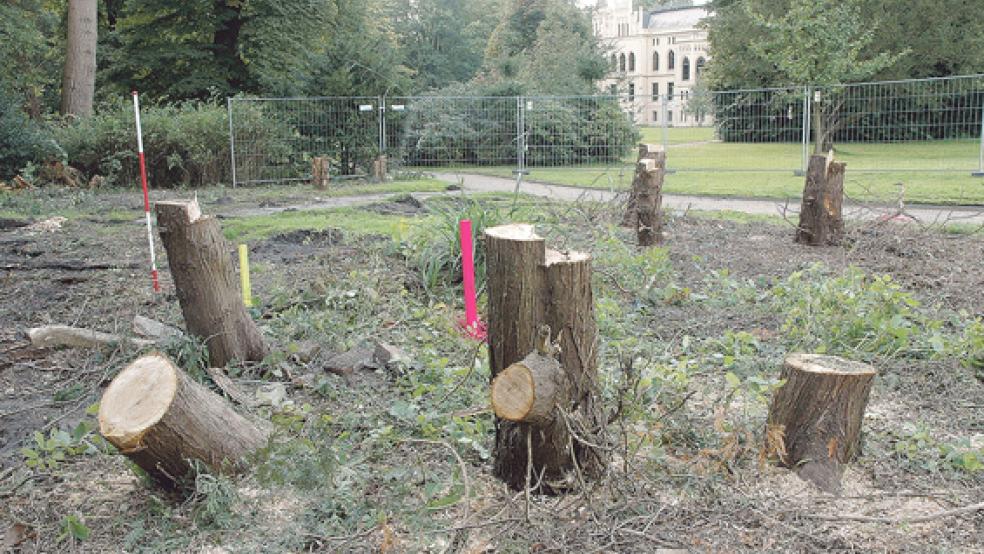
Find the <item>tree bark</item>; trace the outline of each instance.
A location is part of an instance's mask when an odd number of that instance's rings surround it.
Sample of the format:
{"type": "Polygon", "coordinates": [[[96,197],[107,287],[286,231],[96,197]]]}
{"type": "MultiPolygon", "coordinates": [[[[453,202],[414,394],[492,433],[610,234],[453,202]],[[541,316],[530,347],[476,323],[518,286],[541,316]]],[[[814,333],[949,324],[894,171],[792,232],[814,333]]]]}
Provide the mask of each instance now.
{"type": "Polygon", "coordinates": [[[662,166],[665,172],[665,165],[666,155],[661,145],[645,144],[639,144],[639,150],[629,197],[623,217],[621,225],[627,227],[637,227],[637,203],[639,182],[642,177],[641,172],[641,164],[646,160],[657,160],[662,159],[662,166]]]}
{"type": "Polygon", "coordinates": [[[312,176],[311,183],[316,189],[325,190],[328,188],[330,179],[329,170],[328,159],[324,157],[316,157],[312,159],[312,176]]]}
{"type": "Polygon", "coordinates": [[[655,159],[647,159],[639,163],[637,172],[639,176],[636,189],[637,219],[636,224],[638,245],[645,247],[662,242],[662,227],[661,214],[662,188],[664,180],[666,155],[660,151],[655,159]]]}
{"type": "Polygon", "coordinates": [[[851,462],[860,452],[860,437],[864,413],[873,381],[877,371],[869,365],[832,356],[808,354],[791,354],[786,358],[781,377],[786,383],[775,393],[769,411],[766,437],[766,451],[768,455],[777,457],[780,465],[795,469],[801,478],[812,482],[823,490],[830,492],[838,492],[844,464],[851,462]]]}
{"type": "Polygon", "coordinates": [[[200,461],[214,471],[236,471],[244,469],[244,459],[267,443],[269,432],[261,429],[233,410],[227,402],[190,378],[161,353],[138,358],[115,377],[103,394],[98,416],[101,434],[156,481],[166,488],[177,488],[193,470],[192,460],[200,461]]]}
{"type": "Polygon", "coordinates": [[[95,82],[98,23],[97,0],[69,0],[68,5],[66,47],[66,56],[63,70],[61,104],[61,114],[82,117],[92,116],[95,82]]]}
{"type": "Polygon", "coordinates": [[[202,216],[196,200],[157,202],[156,209],[161,238],[168,255],[168,262],[188,332],[204,339],[209,350],[211,365],[221,367],[234,359],[248,361],[260,361],[266,356],[267,350],[259,330],[243,306],[230,252],[232,248],[223,236],[217,220],[211,217],[202,216]]]}
{"type": "Polygon", "coordinates": [[[826,156],[811,156],[807,172],[795,242],[814,246],[838,244],[842,240],[844,232],[844,224],[842,210],[844,192],[843,186],[847,164],[833,161],[833,153],[831,149],[826,156]]]}
{"type": "Polygon", "coordinates": [[[493,394],[500,399],[500,410],[509,417],[496,419],[495,473],[515,489],[524,489],[527,478],[528,452],[532,452],[532,487],[535,492],[556,493],[574,487],[576,472],[588,477],[595,476],[602,468],[601,457],[589,443],[600,427],[594,411],[597,365],[597,328],[594,320],[590,255],[575,252],[565,253],[549,251],[530,225],[508,225],[485,230],[489,301],[490,364],[493,378],[493,394]],[[517,417],[506,410],[506,395],[524,395],[520,387],[525,375],[529,376],[526,400],[513,400],[523,412],[522,404],[532,398],[527,415],[517,417]],[[544,343],[551,343],[550,329],[556,330],[553,338],[560,347],[559,364],[544,354],[544,343]],[[539,339],[541,346],[534,351],[538,329],[548,335],[539,339]],[[551,391],[537,401],[537,391],[551,391]]]}

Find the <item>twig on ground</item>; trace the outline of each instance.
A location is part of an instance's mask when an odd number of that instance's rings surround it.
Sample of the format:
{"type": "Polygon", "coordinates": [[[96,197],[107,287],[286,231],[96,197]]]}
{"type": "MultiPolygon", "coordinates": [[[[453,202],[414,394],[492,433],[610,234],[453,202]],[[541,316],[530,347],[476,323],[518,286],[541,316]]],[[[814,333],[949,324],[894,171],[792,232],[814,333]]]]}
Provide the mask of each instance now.
{"type": "Polygon", "coordinates": [[[900,517],[879,517],[858,515],[854,514],[836,515],[812,514],[801,514],[803,518],[814,519],[824,521],[850,521],[868,523],[901,524],[905,524],[922,523],[944,518],[958,516],[973,513],[984,510],[984,502],[953,509],[920,516],[900,517]]]}

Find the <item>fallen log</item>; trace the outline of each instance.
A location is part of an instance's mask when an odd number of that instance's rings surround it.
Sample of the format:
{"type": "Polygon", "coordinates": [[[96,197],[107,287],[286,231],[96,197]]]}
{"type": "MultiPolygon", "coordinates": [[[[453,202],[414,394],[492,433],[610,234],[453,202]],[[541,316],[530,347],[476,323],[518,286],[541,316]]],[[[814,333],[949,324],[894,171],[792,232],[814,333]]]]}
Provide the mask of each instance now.
{"type": "Polygon", "coordinates": [[[66,347],[89,348],[100,348],[123,343],[145,348],[156,343],[152,340],[124,337],[117,335],[62,325],[50,325],[42,327],[28,329],[26,333],[33,347],[38,348],[66,347]]]}
{"type": "Polygon", "coordinates": [[[193,461],[200,461],[214,471],[235,472],[245,469],[244,459],[268,443],[269,431],[262,429],[233,410],[227,402],[190,378],[162,354],[152,354],[138,359],[125,368],[108,386],[101,400],[98,418],[101,434],[112,444],[163,487],[178,488],[193,470],[193,461]]]}
{"type": "Polygon", "coordinates": [[[22,263],[0,263],[0,270],[11,271],[27,271],[50,270],[72,271],[79,272],[84,271],[107,270],[127,270],[138,269],[140,266],[136,264],[89,263],[69,261],[62,262],[44,262],[22,263]]]}
{"type": "Polygon", "coordinates": [[[208,347],[211,366],[222,367],[232,360],[261,361],[268,353],[258,328],[247,312],[241,300],[239,282],[229,253],[233,250],[224,237],[216,218],[202,215],[197,200],[157,202],[156,209],[161,238],[168,256],[168,263],[188,332],[203,339],[208,347]]]}
{"type": "Polygon", "coordinates": [[[869,365],[833,356],[809,354],[790,354],[785,360],[781,378],[786,383],[776,391],[769,409],[766,437],[766,453],[778,459],[780,465],[796,470],[800,477],[815,484],[825,492],[839,492],[843,465],[852,461],[860,453],[860,439],[863,417],[872,384],[877,371],[869,365]]]}

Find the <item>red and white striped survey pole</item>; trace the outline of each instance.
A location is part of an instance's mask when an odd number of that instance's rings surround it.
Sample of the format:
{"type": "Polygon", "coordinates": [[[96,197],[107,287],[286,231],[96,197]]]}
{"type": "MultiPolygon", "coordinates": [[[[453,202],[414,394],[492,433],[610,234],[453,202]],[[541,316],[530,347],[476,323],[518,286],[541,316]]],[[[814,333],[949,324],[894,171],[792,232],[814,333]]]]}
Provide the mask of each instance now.
{"type": "Polygon", "coordinates": [[[132,91],[133,99],[137,134],[138,154],[144,202],[148,240],[150,253],[151,269],[151,274],[153,285],[154,292],[160,292],[160,288],[154,245],[147,178],[145,157],[143,148],[138,95],[137,91],[132,91]]]}

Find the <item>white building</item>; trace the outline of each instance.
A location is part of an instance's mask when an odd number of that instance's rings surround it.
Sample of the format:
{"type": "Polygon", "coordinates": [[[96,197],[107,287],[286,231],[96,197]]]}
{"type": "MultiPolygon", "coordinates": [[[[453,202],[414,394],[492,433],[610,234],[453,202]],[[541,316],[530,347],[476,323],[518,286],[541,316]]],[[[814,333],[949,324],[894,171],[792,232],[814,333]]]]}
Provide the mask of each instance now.
{"type": "Polygon", "coordinates": [[[637,123],[649,125],[663,125],[690,126],[709,123],[709,116],[695,114],[693,109],[686,109],[693,87],[701,75],[708,59],[707,32],[697,27],[700,20],[708,16],[708,10],[702,6],[656,10],[632,9],[632,0],[599,0],[593,22],[595,34],[610,48],[612,73],[603,83],[606,92],[625,95],[627,109],[633,110],[637,123]]]}

